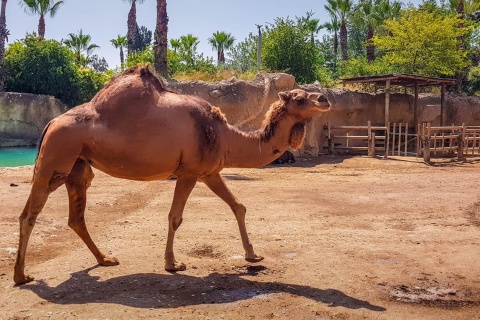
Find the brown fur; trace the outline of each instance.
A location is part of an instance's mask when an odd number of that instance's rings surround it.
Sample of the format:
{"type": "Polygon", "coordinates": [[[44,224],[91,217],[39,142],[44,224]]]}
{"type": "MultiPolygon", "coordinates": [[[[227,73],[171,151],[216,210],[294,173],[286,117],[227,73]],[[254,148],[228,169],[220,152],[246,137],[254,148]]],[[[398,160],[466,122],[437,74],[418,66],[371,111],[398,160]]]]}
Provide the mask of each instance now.
{"type": "Polygon", "coordinates": [[[292,128],[290,133],[289,142],[290,146],[293,150],[297,150],[302,144],[305,138],[306,133],[305,129],[305,125],[302,123],[296,123],[292,128]]]}
{"type": "Polygon", "coordinates": [[[275,133],[278,123],[286,116],[287,112],[286,104],[283,100],[279,100],[274,102],[267,113],[265,118],[262,123],[262,127],[260,136],[263,142],[267,142],[275,133]]]}
{"type": "Polygon", "coordinates": [[[87,200],[87,190],[94,176],[92,167],[116,177],[143,181],[167,179],[175,175],[176,183],[174,195],[168,218],[168,230],[165,253],[165,269],[169,271],[185,271],[186,265],[176,261],[173,250],[175,231],[180,227],[186,202],[197,181],[203,182],[232,209],[238,224],[246,261],[259,262],[264,258],[256,254],[250,242],[245,223],[246,207],[230,192],[219,172],[225,167],[258,167],[268,164],[290,147],[296,148],[301,144],[304,134],[303,123],[318,113],[327,111],[331,105],[320,93],[309,93],[299,89],[281,93],[279,102],[273,104],[266,117],[261,134],[246,134],[227,124],[226,118],[219,109],[196,97],[181,95],[168,91],[148,66],[130,68],[107,84],[90,102],[70,110],[49,123],[42,135],[31,192],[20,218],[20,237],[15,266],[14,281],[18,284],[30,282],[33,278],[25,274],[25,258],[27,245],[36,219],[44,206],[50,193],[62,185],[66,185],[69,201],[69,215],[68,224],[86,244],[100,265],[111,266],[119,263],[116,258],[107,256],[98,249],[88,232],[84,216],[87,200]]]}

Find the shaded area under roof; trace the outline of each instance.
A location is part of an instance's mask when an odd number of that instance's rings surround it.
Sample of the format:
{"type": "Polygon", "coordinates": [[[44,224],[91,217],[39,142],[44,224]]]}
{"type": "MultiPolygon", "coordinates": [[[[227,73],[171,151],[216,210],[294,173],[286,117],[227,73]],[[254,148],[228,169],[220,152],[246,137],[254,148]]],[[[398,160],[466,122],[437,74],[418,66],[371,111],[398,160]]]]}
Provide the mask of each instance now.
{"type": "Polygon", "coordinates": [[[455,85],[455,80],[453,79],[421,76],[410,74],[405,74],[395,73],[393,74],[384,75],[368,76],[364,76],[342,79],[343,84],[360,83],[373,83],[377,85],[385,85],[386,81],[389,80],[391,85],[406,86],[406,87],[418,85],[419,86],[430,86],[451,85],[455,85]]]}
{"type": "Polygon", "coordinates": [[[440,109],[440,118],[439,125],[444,126],[445,92],[445,87],[456,83],[456,80],[446,78],[428,77],[411,74],[407,74],[393,73],[395,74],[368,76],[355,77],[342,79],[344,88],[347,84],[362,83],[367,83],[374,84],[377,86],[385,86],[385,126],[389,128],[390,122],[389,110],[390,100],[390,88],[392,85],[397,86],[412,87],[414,88],[413,125],[414,131],[418,132],[418,95],[419,87],[432,86],[438,86],[441,88],[440,109]]]}

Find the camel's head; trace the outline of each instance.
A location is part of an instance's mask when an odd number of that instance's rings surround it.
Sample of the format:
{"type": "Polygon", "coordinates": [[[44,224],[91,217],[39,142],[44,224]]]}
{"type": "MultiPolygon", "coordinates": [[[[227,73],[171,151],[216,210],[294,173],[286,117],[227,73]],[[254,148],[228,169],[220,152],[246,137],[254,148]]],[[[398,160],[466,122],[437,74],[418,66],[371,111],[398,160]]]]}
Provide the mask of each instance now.
{"type": "Polygon", "coordinates": [[[321,93],[315,92],[307,92],[301,89],[295,89],[290,91],[280,92],[279,95],[280,99],[284,102],[287,108],[289,114],[301,118],[305,120],[310,118],[316,114],[322,112],[327,112],[330,108],[330,103],[325,95],[321,93]]]}

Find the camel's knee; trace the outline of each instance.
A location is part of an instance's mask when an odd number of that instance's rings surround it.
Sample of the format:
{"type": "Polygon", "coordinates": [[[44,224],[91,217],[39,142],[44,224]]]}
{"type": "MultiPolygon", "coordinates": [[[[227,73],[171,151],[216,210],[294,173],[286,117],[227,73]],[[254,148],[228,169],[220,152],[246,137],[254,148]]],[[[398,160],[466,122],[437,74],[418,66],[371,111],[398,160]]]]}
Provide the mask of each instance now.
{"type": "Polygon", "coordinates": [[[170,220],[170,224],[172,227],[175,232],[178,228],[179,228],[183,221],[183,218],[181,217],[170,217],[169,220],[170,220]]]}
{"type": "Polygon", "coordinates": [[[70,217],[68,221],[68,226],[73,230],[76,232],[77,232],[86,228],[86,224],[84,220],[85,219],[75,217],[75,218],[70,217]]]}
{"type": "Polygon", "coordinates": [[[69,174],[63,173],[59,173],[61,172],[54,171],[53,175],[52,176],[49,181],[49,188],[51,192],[55,191],[55,190],[66,182],[68,175],[69,174]]]}
{"type": "Polygon", "coordinates": [[[239,219],[244,219],[246,215],[246,208],[243,204],[239,203],[232,207],[233,214],[234,213],[236,218],[239,219]]]}

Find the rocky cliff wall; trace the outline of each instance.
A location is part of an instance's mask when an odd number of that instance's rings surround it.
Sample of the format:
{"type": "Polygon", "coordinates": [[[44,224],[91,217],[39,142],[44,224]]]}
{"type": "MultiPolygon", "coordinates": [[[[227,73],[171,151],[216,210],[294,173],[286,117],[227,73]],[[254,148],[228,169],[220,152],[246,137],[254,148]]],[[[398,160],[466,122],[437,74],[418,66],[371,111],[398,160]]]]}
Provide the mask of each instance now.
{"type": "Polygon", "coordinates": [[[35,145],[41,134],[44,127],[50,120],[66,111],[67,107],[63,103],[51,96],[27,94],[23,93],[10,93],[0,93],[0,147],[19,146],[28,146],[35,145]]]}

